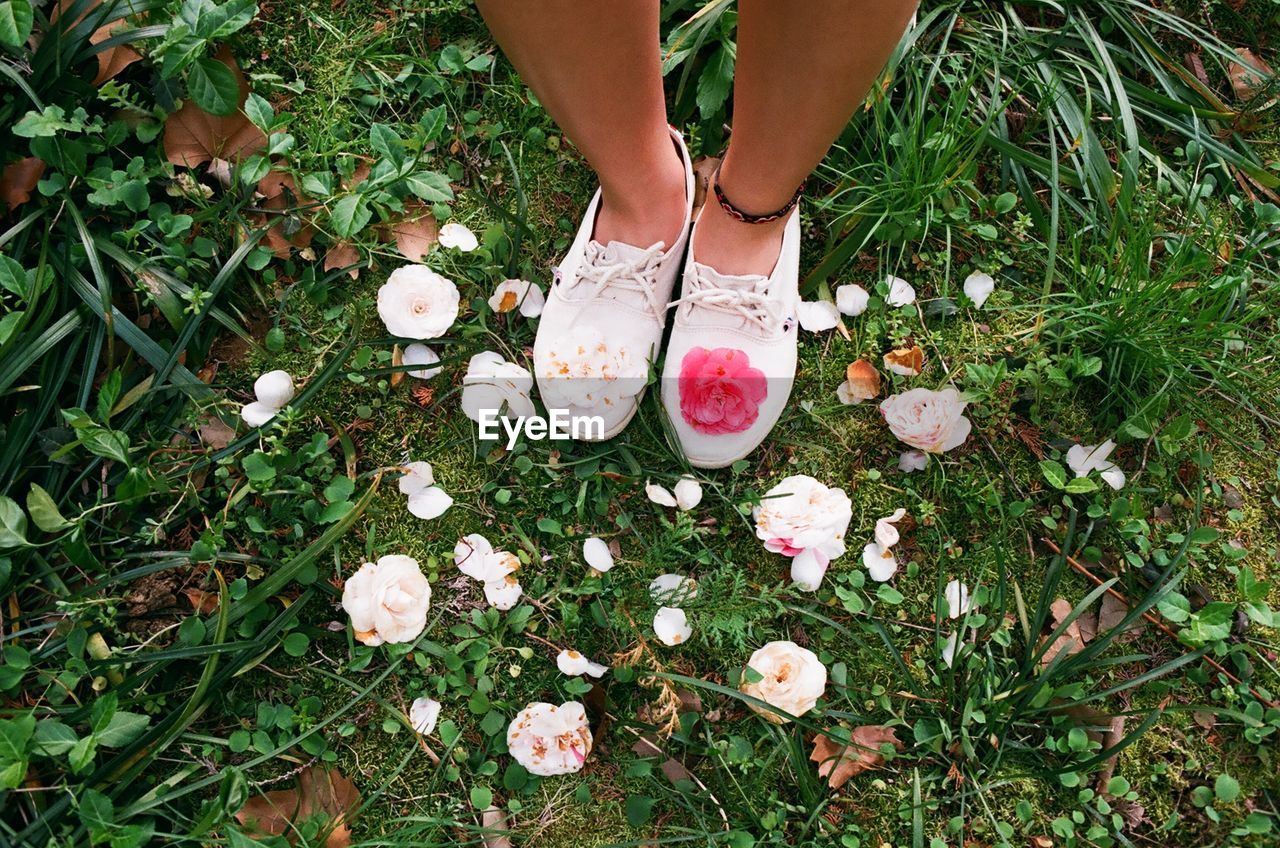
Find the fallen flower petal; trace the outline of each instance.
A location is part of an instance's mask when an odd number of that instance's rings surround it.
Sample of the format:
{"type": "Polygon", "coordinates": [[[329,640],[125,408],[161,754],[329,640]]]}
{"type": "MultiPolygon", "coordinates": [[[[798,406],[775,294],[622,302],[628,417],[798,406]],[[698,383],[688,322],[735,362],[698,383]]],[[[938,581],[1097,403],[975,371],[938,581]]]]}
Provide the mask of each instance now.
{"type": "Polygon", "coordinates": [[[487,601],[498,610],[505,611],[514,607],[522,595],[522,588],[516,577],[509,573],[506,577],[493,581],[484,583],[484,591],[487,601]]]}
{"type": "Polygon", "coordinates": [[[703,496],[702,487],[696,479],[686,475],[679,480],[674,487],[674,498],[678,507],[685,512],[691,510],[699,504],[703,496]]]}
{"type": "Polygon", "coordinates": [[[277,408],[255,401],[241,407],[241,417],[249,427],[262,427],[271,421],[279,412],[277,408]]]}
{"type": "Polygon", "coordinates": [[[692,633],[692,629],[688,622],[686,614],[682,609],[663,606],[656,611],[653,622],[653,627],[656,635],[661,642],[668,646],[676,646],[688,640],[692,633]]]}
{"type": "Polygon", "coordinates": [[[416,732],[424,736],[432,733],[436,726],[442,706],[438,701],[425,697],[419,697],[412,702],[409,713],[410,722],[416,732]]]}
{"type": "Polygon", "coordinates": [[[910,450],[900,454],[898,465],[899,470],[908,473],[925,470],[928,464],[928,454],[919,450],[910,450]]]}
{"type": "Polygon", "coordinates": [[[438,243],[444,248],[455,248],[462,252],[472,252],[478,247],[478,240],[475,234],[466,226],[457,222],[450,222],[445,224],[440,228],[437,238],[438,243]]]}
{"type": "Polygon", "coordinates": [[[278,411],[290,402],[295,395],[295,388],[291,376],[283,370],[273,370],[258,377],[254,384],[254,393],[257,401],[278,411]]]}
{"type": "Polygon", "coordinates": [[[425,366],[405,372],[410,376],[422,380],[430,379],[444,370],[440,367],[429,367],[435,365],[440,361],[437,353],[425,344],[416,343],[405,346],[402,355],[402,365],[425,366]]]}
{"type": "Polygon", "coordinates": [[[971,603],[968,587],[959,580],[952,580],[945,586],[944,597],[948,607],[948,615],[949,619],[956,619],[970,611],[971,603]]]}
{"type": "Polygon", "coordinates": [[[614,565],[614,558],[606,542],[598,537],[591,537],[583,542],[583,558],[590,567],[596,571],[602,573],[608,572],[614,565]]]}
{"type": "Polygon", "coordinates": [[[587,674],[598,679],[608,670],[607,666],[593,662],[588,659],[576,650],[567,649],[560,651],[557,657],[557,668],[564,674],[568,676],[577,676],[587,674]]]}
{"type": "Polygon", "coordinates": [[[673,606],[696,598],[698,585],[696,581],[684,575],[669,573],[654,578],[649,585],[650,597],[661,606],[673,606]]]}
{"type": "Polygon", "coordinates": [[[963,284],[964,294],[974,303],[975,307],[980,309],[992,293],[995,286],[994,279],[985,273],[975,272],[967,277],[963,284]]]}
{"type": "Polygon", "coordinates": [[[888,550],[900,540],[899,531],[895,525],[905,517],[906,513],[905,508],[899,508],[888,517],[878,519],[875,525],[874,535],[876,541],[883,549],[888,550]]]}
{"type": "Polygon", "coordinates": [[[889,276],[886,281],[890,287],[885,302],[892,307],[901,307],[913,303],[916,297],[916,293],[913,287],[904,279],[894,276],[889,276]]]}
{"type": "Polygon", "coordinates": [[[845,284],[837,287],[835,295],[837,308],[840,313],[849,316],[858,316],[867,310],[870,295],[865,288],[855,284],[845,284]]]}
{"type": "Polygon", "coordinates": [[[678,507],[678,502],[672,492],[659,484],[654,484],[646,481],[645,488],[646,495],[650,501],[661,506],[668,507],[678,507]]]}
{"type": "Polygon", "coordinates": [[[875,582],[886,582],[892,578],[898,569],[898,564],[892,552],[884,549],[877,543],[873,541],[864,546],[863,559],[864,566],[868,569],[869,575],[875,582]]]}
{"type": "Polygon", "coordinates": [[[797,307],[797,316],[800,326],[808,332],[819,332],[832,329],[839,323],[839,312],[834,304],[829,301],[800,302],[797,307]]]}

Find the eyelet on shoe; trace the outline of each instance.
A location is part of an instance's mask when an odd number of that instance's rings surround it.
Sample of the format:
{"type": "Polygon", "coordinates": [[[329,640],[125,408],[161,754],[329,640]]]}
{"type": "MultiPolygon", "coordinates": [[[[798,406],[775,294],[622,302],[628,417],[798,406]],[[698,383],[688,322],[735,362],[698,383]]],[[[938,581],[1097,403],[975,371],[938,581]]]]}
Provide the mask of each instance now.
{"type": "Polygon", "coordinates": [[[553,285],[558,286],[561,282],[562,277],[562,273],[559,267],[556,267],[553,272],[553,285]]]}

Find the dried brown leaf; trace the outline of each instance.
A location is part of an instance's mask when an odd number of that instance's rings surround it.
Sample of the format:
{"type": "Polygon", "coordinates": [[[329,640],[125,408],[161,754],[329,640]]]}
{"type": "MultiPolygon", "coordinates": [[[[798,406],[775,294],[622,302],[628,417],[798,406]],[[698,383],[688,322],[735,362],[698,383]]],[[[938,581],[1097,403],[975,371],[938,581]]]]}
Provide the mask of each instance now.
{"type": "Polygon", "coordinates": [[[1239,61],[1229,63],[1228,72],[1234,93],[1239,100],[1249,100],[1266,87],[1274,73],[1268,63],[1248,48],[1234,48],[1239,61]]]}
{"type": "Polygon", "coordinates": [[[299,775],[297,785],[291,789],[273,791],[252,798],[235,814],[235,818],[252,836],[292,836],[296,831],[296,825],[320,814],[328,820],[325,848],[346,848],[351,840],[347,819],[361,802],[360,794],[352,782],[336,770],[315,766],[307,766],[299,775]]]}
{"type": "Polygon", "coordinates": [[[508,835],[508,827],[505,814],[496,807],[491,806],[482,812],[481,824],[484,831],[483,842],[485,848],[512,848],[513,845],[508,835]]]}
{"type": "MultiPolygon", "coordinates": [[[[163,139],[165,157],[173,164],[192,168],[215,159],[235,160],[245,158],[264,149],[267,142],[265,134],[249,121],[241,109],[228,116],[215,116],[201,109],[189,100],[166,121],[163,139]]],[[[223,47],[215,57],[232,70],[238,81],[240,92],[239,103],[243,104],[249,92],[248,84],[227,47],[223,47]]]]}
{"type": "Polygon", "coordinates": [[[437,241],[439,231],[438,222],[423,203],[419,202],[415,204],[406,204],[405,217],[390,226],[398,251],[408,260],[414,262],[420,261],[437,241]]]}
{"type": "Polygon", "coordinates": [[[215,415],[207,415],[200,420],[199,434],[201,439],[207,446],[217,450],[227,447],[235,437],[235,430],[215,415]]]}
{"type": "Polygon", "coordinates": [[[918,376],[923,369],[925,360],[923,350],[916,345],[911,347],[892,350],[884,355],[883,359],[886,370],[905,376],[918,376]]]}
{"type": "Polygon", "coordinates": [[[339,241],[330,246],[326,253],[323,266],[325,271],[329,271],[349,267],[348,275],[353,280],[358,278],[360,270],[357,264],[360,260],[360,253],[351,242],[339,241]]]}
{"type": "Polygon", "coordinates": [[[692,207],[692,214],[696,218],[701,208],[705,204],[710,185],[710,181],[719,167],[721,160],[717,157],[704,156],[694,160],[692,167],[694,174],[694,195],[692,207]]]}
{"type": "Polygon", "coordinates": [[[851,778],[864,772],[881,768],[885,763],[885,756],[881,751],[881,746],[888,744],[898,751],[903,750],[903,743],[897,738],[895,729],[883,726],[870,725],[857,727],[852,730],[850,744],[846,746],[824,734],[816,735],[810,760],[818,763],[818,775],[826,778],[831,789],[837,790],[851,778]]]}
{"type": "MultiPolygon", "coordinates": [[[[263,208],[282,213],[304,204],[308,199],[300,192],[292,175],[284,171],[271,171],[257,184],[257,191],[261,198],[260,203],[263,208]]],[[[309,246],[316,230],[310,223],[302,223],[292,235],[286,234],[286,222],[290,220],[282,215],[260,215],[257,220],[261,224],[270,224],[263,240],[264,244],[271,249],[277,258],[287,258],[293,248],[301,250],[309,246]]]]}
{"type": "Polygon", "coordinates": [[[12,210],[27,202],[44,172],[47,165],[40,159],[35,157],[27,157],[8,163],[0,174],[0,201],[7,209],[12,210]]]}
{"type": "MultiPolygon", "coordinates": [[[[1054,642],[1041,658],[1042,667],[1050,664],[1056,656],[1065,651],[1069,655],[1077,653],[1083,649],[1086,640],[1081,630],[1078,617],[1056,638],[1054,642]]],[[[1056,630],[1067,619],[1073,608],[1069,602],[1062,598],[1058,598],[1051,604],[1051,615],[1050,630],[1056,630]]]]}

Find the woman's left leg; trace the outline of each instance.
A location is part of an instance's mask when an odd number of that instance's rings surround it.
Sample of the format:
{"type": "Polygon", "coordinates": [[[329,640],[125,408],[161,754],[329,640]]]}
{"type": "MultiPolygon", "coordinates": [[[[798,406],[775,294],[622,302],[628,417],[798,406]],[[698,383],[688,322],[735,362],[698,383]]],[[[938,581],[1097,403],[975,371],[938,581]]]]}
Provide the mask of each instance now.
{"type": "MultiPolygon", "coordinates": [[[[917,6],[916,0],[740,0],[731,141],[721,166],[720,184],[727,200],[746,213],[765,214],[784,206],[825,155],[877,78],[917,6]]],[[[745,224],[724,213],[716,202],[708,202],[698,222],[696,260],[726,274],[769,274],[777,258],[786,217],[767,224],[745,224]]]]}

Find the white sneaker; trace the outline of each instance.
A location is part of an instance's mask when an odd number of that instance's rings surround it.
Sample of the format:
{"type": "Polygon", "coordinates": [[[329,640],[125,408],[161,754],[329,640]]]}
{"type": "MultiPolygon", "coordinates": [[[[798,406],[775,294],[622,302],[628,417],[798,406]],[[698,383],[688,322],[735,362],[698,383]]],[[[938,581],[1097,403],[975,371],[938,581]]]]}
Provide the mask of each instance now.
{"type": "Polygon", "coordinates": [[[777,262],[770,276],[727,276],[693,260],[694,227],[673,329],[668,343],[662,381],[662,401],[689,462],[699,468],[722,468],[750,454],[765,438],[783,413],[794,382],[797,361],[798,331],[800,228],[798,206],[788,217],[777,262]]]}
{"type": "Polygon", "coordinates": [[[571,417],[600,416],[604,421],[602,440],[616,436],[634,416],[648,381],[650,363],[656,359],[666,321],[668,307],[688,239],[693,199],[693,175],[690,157],[680,134],[673,129],[670,133],[684,163],[686,187],[686,211],[679,238],[669,248],[662,241],[643,248],[616,241],[604,245],[591,238],[602,195],[598,190],[587,211],[573,244],[555,272],[538,329],[534,350],[534,368],[542,400],[549,411],[565,409],[571,417]]]}

